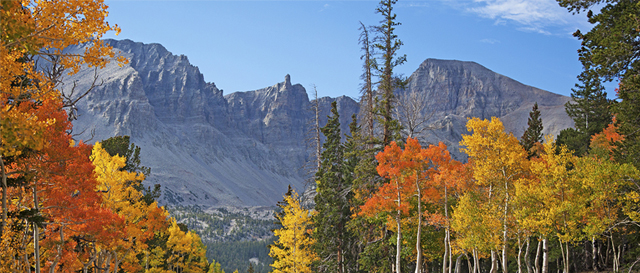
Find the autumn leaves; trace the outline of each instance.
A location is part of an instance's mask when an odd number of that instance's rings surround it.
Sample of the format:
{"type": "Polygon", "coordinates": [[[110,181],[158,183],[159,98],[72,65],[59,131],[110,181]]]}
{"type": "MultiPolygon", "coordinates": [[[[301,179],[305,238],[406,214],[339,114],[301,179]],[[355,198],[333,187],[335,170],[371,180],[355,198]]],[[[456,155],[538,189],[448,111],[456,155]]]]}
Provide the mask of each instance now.
{"type": "MultiPolygon", "coordinates": [[[[466,268],[472,273],[484,271],[495,272],[548,272],[552,245],[558,270],[570,273],[575,253],[570,253],[577,243],[593,245],[594,252],[599,241],[610,244],[613,250],[610,259],[614,271],[621,270],[621,238],[634,232],[632,226],[638,223],[640,197],[636,183],[640,177],[640,172],[629,164],[620,164],[611,160],[609,140],[622,139],[610,128],[594,137],[608,140],[593,141],[590,156],[576,157],[564,146],[557,146],[551,137],[547,137],[543,144],[534,145],[538,151],[531,158],[513,135],[504,131],[504,127],[498,117],[487,121],[472,117],[466,126],[471,134],[463,136],[460,149],[469,156],[469,162],[465,164],[452,159],[443,143],[423,148],[417,140],[410,138],[404,143],[392,142],[376,155],[378,174],[386,180],[360,206],[351,208],[350,222],[361,221],[357,219],[382,219],[385,232],[379,234],[377,240],[387,240],[386,245],[395,247],[395,253],[387,252],[388,257],[395,256],[395,264],[390,264],[393,272],[412,270],[423,272],[426,266],[441,265],[443,273],[448,273],[466,268]],[[386,232],[393,232],[394,236],[385,236],[386,232]],[[461,266],[462,259],[467,261],[466,266],[461,266]]],[[[319,221],[317,212],[300,211],[299,203],[288,202],[298,210],[285,216],[306,220],[301,225],[301,235],[313,237],[312,228],[319,221]],[[313,214],[313,223],[306,217],[313,214]]],[[[297,246],[298,251],[306,251],[306,268],[312,268],[317,258],[312,251],[314,242],[307,240],[304,246],[297,246]]],[[[352,226],[351,234],[363,226],[352,226]]],[[[351,253],[346,245],[342,253],[351,253]]],[[[379,269],[387,273],[390,267],[379,269]]],[[[282,230],[275,235],[282,237],[282,230]]]]}
{"type": "MultiPolygon", "coordinates": [[[[4,1],[0,2],[0,168],[2,179],[2,216],[0,228],[0,271],[7,272],[204,272],[208,266],[199,236],[185,230],[154,202],[148,202],[134,186],[145,178],[142,174],[123,170],[125,158],[105,152],[100,143],[93,146],[73,141],[71,132],[72,126],[64,107],[71,106],[60,90],[61,77],[78,72],[82,65],[101,67],[115,56],[113,51],[99,39],[105,32],[119,29],[105,21],[107,6],[101,1],[56,0],[52,1],[4,1]],[[79,44],[86,45],[83,54],[68,54],[62,49],[79,44]]],[[[117,62],[126,63],[125,59],[119,57],[117,62]]]]}

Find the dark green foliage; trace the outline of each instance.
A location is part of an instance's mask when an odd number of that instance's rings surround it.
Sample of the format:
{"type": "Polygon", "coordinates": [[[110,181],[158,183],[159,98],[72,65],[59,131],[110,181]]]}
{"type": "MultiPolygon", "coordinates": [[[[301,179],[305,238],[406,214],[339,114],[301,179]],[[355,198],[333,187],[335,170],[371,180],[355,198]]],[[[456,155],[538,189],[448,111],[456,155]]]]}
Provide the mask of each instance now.
{"type": "Polygon", "coordinates": [[[567,145],[576,155],[580,156],[585,155],[588,150],[591,136],[602,131],[612,121],[612,115],[609,109],[610,102],[607,98],[607,94],[604,90],[599,81],[591,71],[585,71],[578,77],[582,84],[576,84],[576,88],[572,90],[572,101],[565,103],[566,114],[574,120],[574,131],[564,133],[564,131],[573,129],[566,129],[561,132],[562,138],[558,135],[558,143],[567,145]]]}
{"type": "Polygon", "coordinates": [[[178,221],[185,224],[190,230],[196,232],[201,238],[207,249],[206,255],[209,261],[215,260],[225,272],[232,272],[237,269],[241,272],[247,272],[251,258],[257,258],[259,262],[252,265],[256,273],[269,273],[272,260],[268,255],[269,249],[268,245],[272,244],[275,239],[272,232],[277,226],[269,215],[270,211],[249,211],[248,209],[232,212],[224,208],[206,211],[197,206],[180,207],[168,207],[168,212],[178,221]]]}
{"type": "MultiPolygon", "coordinates": [[[[150,173],[150,168],[141,165],[140,156],[140,148],[133,143],[130,143],[130,136],[115,136],[101,142],[104,149],[112,156],[118,155],[124,157],[126,165],[121,169],[130,172],[138,172],[148,176],[150,173]]],[[[151,204],[159,198],[161,194],[161,187],[159,184],[155,184],[153,188],[149,187],[145,188],[140,182],[136,182],[133,186],[144,194],[143,199],[147,204],[151,204]]]]}
{"type": "Polygon", "coordinates": [[[214,259],[220,263],[222,269],[226,272],[232,272],[237,269],[240,272],[248,272],[250,265],[256,273],[265,273],[270,272],[271,268],[270,265],[273,261],[268,255],[269,250],[268,245],[274,242],[275,237],[270,238],[272,239],[261,241],[245,241],[223,242],[208,242],[204,244],[207,246],[207,252],[206,256],[210,260],[214,259]],[[258,264],[254,264],[248,261],[253,258],[258,258],[258,264]]]}
{"type": "Polygon", "coordinates": [[[614,153],[615,159],[620,162],[625,163],[630,163],[640,170],[640,77],[636,75],[627,80],[627,85],[620,87],[619,96],[621,101],[615,105],[616,116],[617,118],[618,133],[625,136],[623,141],[618,143],[614,153]]]}
{"type": "Polygon", "coordinates": [[[541,143],[542,141],[543,133],[542,135],[543,126],[539,111],[537,101],[533,107],[529,115],[528,122],[528,126],[520,140],[520,143],[525,149],[528,153],[528,157],[530,158],[534,155],[534,151],[532,149],[536,143],[541,143]]]}
{"type": "Polygon", "coordinates": [[[383,128],[383,144],[388,145],[394,138],[396,133],[399,135],[399,125],[397,121],[393,119],[392,112],[394,101],[394,91],[399,88],[404,88],[406,81],[394,75],[393,69],[397,66],[401,65],[406,62],[406,55],[398,56],[398,51],[403,44],[398,38],[395,32],[396,27],[402,24],[396,21],[396,15],[393,11],[393,6],[398,0],[382,0],[375,11],[384,17],[380,22],[382,25],[374,27],[378,35],[375,40],[374,47],[381,55],[380,65],[376,65],[377,75],[379,78],[379,89],[382,95],[377,100],[375,112],[378,115],[380,124],[383,128]]]}
{"type": "MultiPolygon", "coordinates": [[[[635,0],[558,0],[561,6],[565,7],[573,12],[580,12],[587,11],[587,16],[593,27],[589,32],[583,33],[578,30],[573,34],[582,41],[582,45],[578,52],[584,69],[579,78],[584,84],[581,89],[592,95],[591,99],[598,108],[594,110],[588,124],[584,121],[576,122],[576,128],[582,133],[590,135],[600,132],[611,120],[609,111],[615,112],[618,119],[618,125],[622,134],[635,132],[634,127],[638,128],[637,116],[633,113],[638,104],[637,98],[638,86],[637,78],[640,71],[640,44],[639,21],[640,7],[635,0]],[[601,82],[619,80],[620,86],[618,97],[620,106],[614,106],[608,109],[604,109],[606,93],[602,92],[601,82]],[[590,9],[601,8],[599,13],[590,9]]],[[[616,158],[625,162],[633,162],[638,155],[631,155],[636,151],[633,138],[624,140],[616,158]]]]}
{"type": "Polygon", "coordinates": [[[587,154],[588,149],[588,145],[583,144],[589,142],[589,136],[585,134],[580,133],[580,132],[573,128],[568,128],[561,131],[556,140],[558,147],[562,145],[566,145],[568,149],[572,151],[575,155],[580,156],[587,154]]]}
{"type": "Polygon", "coordinates": [[[321,130],[326,139],[323,145],[320,168],[316,174],[317,188],[317,193],[314,199],[316,213],[313,218],[314,228],[313,236],[316,241],[314,247],[320,259],[315,265],[317,272],[346,272],[356,264],[350,256],[348,251],[352,237],[347,228],[347,223],[350,218],[350,201],[352,197],[351,184],[351,171],[348,166],[354,166],[345,160],[344,153],[345,148],[341,143],[341,137],[339,117],[335,100],[332,104],[331,114],[325,126],[321,130]]]}
{"type": "Polygon", "coordinates": [[[141,166],[140,155],[140,147],[136,146],[134,143],[130,143],[130,136],[116,136],[105,140],[101,142],[104,149],[112,156],[118,155],[124,157],[126,165],[121,169],[130,172],[140,172],[147,176],[150,174],[150,168],[141,166]]]}

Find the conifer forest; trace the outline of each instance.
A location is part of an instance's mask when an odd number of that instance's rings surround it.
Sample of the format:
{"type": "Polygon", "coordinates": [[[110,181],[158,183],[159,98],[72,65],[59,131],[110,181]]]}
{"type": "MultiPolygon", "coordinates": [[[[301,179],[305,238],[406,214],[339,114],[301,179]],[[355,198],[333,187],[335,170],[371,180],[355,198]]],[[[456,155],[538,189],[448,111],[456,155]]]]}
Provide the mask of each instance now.
{"type": "Polygon", "coordinates": [[[102,0],[0,1],[0,157],[2,218],[0,224],[0,272],[270,272],[279,273],[416,272],[468,273],[640,272],[640,2],[633,0],[556,0],[567,12],[586,13],[593,27],[587,32],[576,31],[573,35],[582,43],[577,55],[583,68],[565,109],[575,125],[556,136],[542,135],[541,108],[534,104],[522,137],[506,131],[500,118],[469,118],[460,146],[466,160],[455,160],[444,143],[427,143],[423,138],[426,109],[410,97],[399,98],[396,93],[406,87],[407,79],[393,71],[407,61],[397,29],[403,26],[393,10],[398,0],[381,0],[374,12],[381,21],[371,27],[361,22],[360,39],[362,67],[360,113],[351,117],[350,132],[341,132],[340,115],[334,101],[325,126],[319,126],[317,106],[313,134],[312,190],[301,193],[290,187],[269,217],[248,217],[253,212],[158,205],[162,187],[142,185],[153,170],[141,165],[140,148],[126,136],[118,136],[89,144],[75,140],[72,122],[77,116],[76,104],[92,90],[60,90],[61,77],[77,73],[84,66],[100,68],[112,61],[124,65],[130,60],[116,56],[101,39],[108,31],[119,32],[119,26],[107,22],[108,8],[102,0]],[[616,80],[619,84],[614,99],[607,97],[604,84],[616,80]],[[86,44],[84,54],[69,54],[65,47],[86,44]]]}

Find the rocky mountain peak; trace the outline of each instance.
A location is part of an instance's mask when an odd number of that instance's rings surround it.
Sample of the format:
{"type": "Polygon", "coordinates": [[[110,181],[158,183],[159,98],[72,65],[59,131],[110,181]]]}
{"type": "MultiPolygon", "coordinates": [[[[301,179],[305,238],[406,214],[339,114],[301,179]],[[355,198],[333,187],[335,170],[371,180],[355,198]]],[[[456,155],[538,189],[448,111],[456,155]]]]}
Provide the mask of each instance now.
{"type": "MultiPolygon", "coordinates": [[[[141,164],[150,167],[152,172],[145,183],[162,185],[161,203],[166,204],[217,206],[271,206],[280,200],[290,184],[300,192],[304,191],[306,174],[303,165],[310,160],[310,151],[306,145],[314,115],[305,87],[293,83],[288,73],[283,81],[258,90],[232,93],[224,96],[214,83],[207,83],[197,67],[190,64],[187,57],[174,55],[161,45],[137,43],[129,40],[108,40],[116,52],[131,59],[130,63],[122,67],[112,63],[98,73],[105,84],[97,87],[78,105],[80,116],[74,123],[74,131],[83,132],[78,139],[89,139],[94,130],[94,142],[117,135],[130,135],[132,142],[141,147],[141,164]]],[[[407,92],[417,92],[427,97],[423,112],[435,129],[428,131],[422,139],[427,142],[445,141],[450,151],[460,159],[458,143],[462,134],[467,133],[464,127],[468,117],[488,118],[495,116],[502,118],[506,128],[517,136],[522,135],[531,106],[537,101],[541,111],[546,133],[556,133],[572,124],[564,112],[563,105],[569,98],[525,85],[491,71],[476,63],[444,60],[428,59],[411,76],[407,89],[397,91],[399,96],[407,92]]],[[[337,101],[342,133],[347,135],[352,114],[360,112],[358,102],[348,97],[343,96],[336,98],[323,97],[317,100],[320,107],[320,127],[325,125],[331,102],[337,101]]],[[[86,88],[92,83],[93,69],[87,68],[64,82],[70,86],[75,82],[79,90],[86,88]]],[[[66,49],[82,51],[80,47],[66,49]]]]}

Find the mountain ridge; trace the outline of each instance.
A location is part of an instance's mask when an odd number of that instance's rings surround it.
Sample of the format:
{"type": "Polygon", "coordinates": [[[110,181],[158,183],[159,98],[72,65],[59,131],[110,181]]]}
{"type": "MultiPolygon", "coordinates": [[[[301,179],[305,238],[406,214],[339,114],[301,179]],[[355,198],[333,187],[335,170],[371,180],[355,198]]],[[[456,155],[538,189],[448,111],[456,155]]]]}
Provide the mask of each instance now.
{"type": "MultiPolygon", "coordinates": [[[[125,40],[106,40],[119,54],[131,59],[130,63],[121,67],[112,62],[99,72],[103,84],[97,87],[84,99],[78,103],[79,117],[74,123],[74,130],[81,133],[78,139],[90,139],[94,130],[93,141],[104,139],[117,135],[130,135],[132,142],[141,147],[142,164],[153,169],[145,184],[162,184],[161,204],[220,206],[271,206],[281,199],[289,184],[300,192],[304,191],[306,177],[304,163],[309,161],[311,152],[306,143],[313,115],[308,94],[302,85],[292,83],[288,74],[282,82],[257,90],[224,94],[214,83],[206,82],[197,67],[190,64],[186,56],[173,55],[160,44],[147,44],[125,40]]],[[[568,126],[566,114],[557,112],[569,98],[524,85],[487,69],[477,63],[428,59],[410,76],[408,87],[404,92],[424,92],[429,99],[424,111],[438,110],[429,123],[440,125],[425,136],[426,142],[444,141],[456,157],[462,158],[457,145],[467,118],[474,115],[485,118],[494,113],[499,114],[508,129],[517,133],[533,104],[532,99],[520,93],[534,94],[535,99],[544,99],[544,103],[539,102],[546,127],[555,124],[557,128],[544,129],[554,133],[568,126]]],[[[319,97],[321,125],[325,125],[331,102],[338,101],[342,134],[347,133],[352,114],[360,113],[359,105],[351,98],[343,96],[337,98],[319,97]]],[[[81,90],[90,86],[93,70],[85,67],[79,74],[64,80],[65,87],[75,82],[81,90]]],[[[82,50],[82,45],[67,50],[82,50]]]]}

